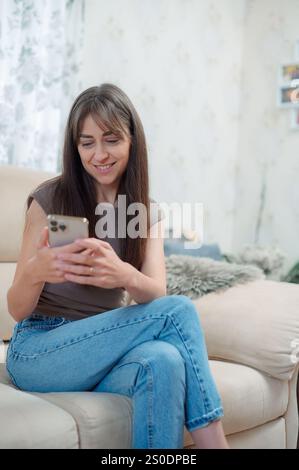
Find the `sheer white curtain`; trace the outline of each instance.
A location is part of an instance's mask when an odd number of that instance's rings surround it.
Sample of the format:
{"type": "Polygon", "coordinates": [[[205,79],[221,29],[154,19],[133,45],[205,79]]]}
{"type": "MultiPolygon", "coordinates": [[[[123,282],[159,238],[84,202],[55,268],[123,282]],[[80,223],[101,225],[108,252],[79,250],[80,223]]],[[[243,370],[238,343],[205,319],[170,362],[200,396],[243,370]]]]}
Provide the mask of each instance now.
{"type": "Polygon", "coordinates": [[[83,44],[84,22],[84,0],[0,0],[0,164],[10,164],[49,171],[60,171],[63,134],[67,114],[74,98],[82,89],[80,78],[81,53],[83,44]]]}

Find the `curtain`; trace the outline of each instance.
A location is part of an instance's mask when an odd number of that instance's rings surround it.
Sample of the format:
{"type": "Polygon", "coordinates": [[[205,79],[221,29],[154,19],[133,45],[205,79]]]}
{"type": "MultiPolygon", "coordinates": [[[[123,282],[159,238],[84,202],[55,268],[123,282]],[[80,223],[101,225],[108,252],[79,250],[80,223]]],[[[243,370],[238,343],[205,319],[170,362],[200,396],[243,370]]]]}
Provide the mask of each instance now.
{"type": "Polygon", "coordinates": [[[0,0],[0,164],[9,164],[49,171],[59,172],[61,168],[61,155],[65,123],[69,109],[76,95],[83,90],[80,80],[80,69],[82,56],[84,25],[84,0],[0,0]]]}

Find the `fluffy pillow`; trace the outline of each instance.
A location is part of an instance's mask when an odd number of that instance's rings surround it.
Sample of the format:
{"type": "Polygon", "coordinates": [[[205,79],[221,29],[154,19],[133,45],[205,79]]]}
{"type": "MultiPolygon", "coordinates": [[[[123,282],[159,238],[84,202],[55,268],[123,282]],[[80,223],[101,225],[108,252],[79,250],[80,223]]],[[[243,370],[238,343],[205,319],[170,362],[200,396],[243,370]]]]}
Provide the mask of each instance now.
{"type": "Polygon", "coordinates": [[[165,257],[167,280],[167,295],[180,294],[185,295],[193,299],[197,298],[214,291],[223,290],[238,284],[243,284],[254,280],[266,278],[263,271],[257,267],[249,265],[243,265],[213,260],[209,258],[199,258],[183,255],[172,255],[165,257]]]}

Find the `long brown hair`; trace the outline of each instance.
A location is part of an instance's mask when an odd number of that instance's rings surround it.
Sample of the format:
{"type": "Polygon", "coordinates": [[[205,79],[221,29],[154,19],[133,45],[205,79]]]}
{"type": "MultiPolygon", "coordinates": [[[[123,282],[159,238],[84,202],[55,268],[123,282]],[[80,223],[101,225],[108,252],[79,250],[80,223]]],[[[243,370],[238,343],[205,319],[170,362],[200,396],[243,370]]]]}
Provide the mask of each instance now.
{"type": "MultiPolygon", "coordinates": [[[[131,142],[128,163],[120,182],[117,195],[126,195],[126,207],[135,202],[143,203],[146,207],[147,213],[146,227],[149,228],[149,213],[150,205],[147,149],[145,135],[141,121],[132,103],[126,94],[118,87],[109,83],[105,83],[100,86],[96,86],[89,88],[80,94],[73,103],[67,121],[64,140],[62,174],[43,182],[38,188],[50,183],[56,185],[53,194],[52,207],[53,213],[85,217],[89,219],[89,237],[96,237],[95,230],[96,221],[95,209],[97,205],[96,182],[84,169],[77,147],[84,119],[90,114],[99,126],[105,126],[118,136],[124,132],[130,133],[131,142]]],[[[142,237],[132,238],[119,238],[121,259],[140,269],[145,256],[146,238],[142,237]]],[[[29,196],[27,200],[27,210],[33,198],[29,196]]],[[[130,220],[133,216],[126,215],[126,221],[130,220]]]]}

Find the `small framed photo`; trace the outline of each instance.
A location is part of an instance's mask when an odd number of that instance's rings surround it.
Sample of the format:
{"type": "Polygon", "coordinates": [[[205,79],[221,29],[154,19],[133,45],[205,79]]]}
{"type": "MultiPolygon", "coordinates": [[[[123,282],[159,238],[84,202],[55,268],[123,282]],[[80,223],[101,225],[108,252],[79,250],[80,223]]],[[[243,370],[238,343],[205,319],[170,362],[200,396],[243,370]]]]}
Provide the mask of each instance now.
{"type": "Polygon", "coordinates": [[[289,85],[293,83],[293,81],[299,81],[299,61],[297,62],[289,63],[281,65],[280,70],[280,82],[282,85],[285,84],[289,84],[289,85]]]}
{"type": "Polygon", "coordinates": [[[292,111],[292,118],[291,125],[292,129],[299,130],[299,109],[295,109],[293,110],[292,111]]]}
{"type": "Polygon", "coordinates": [[[293,80],[292,85],[281,86],[278,90],[278,106],[286,108],[299,108],[299,80],[297,81],[293,80]]]}

